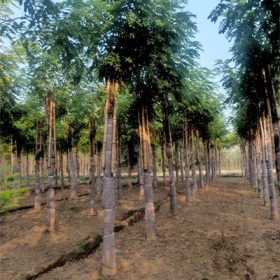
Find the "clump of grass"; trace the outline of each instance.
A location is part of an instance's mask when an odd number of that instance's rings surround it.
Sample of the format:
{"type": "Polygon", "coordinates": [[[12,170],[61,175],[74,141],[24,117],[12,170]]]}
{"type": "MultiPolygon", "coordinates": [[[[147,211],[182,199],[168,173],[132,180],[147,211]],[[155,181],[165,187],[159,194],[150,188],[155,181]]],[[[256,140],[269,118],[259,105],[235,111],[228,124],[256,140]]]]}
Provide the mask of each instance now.
{"type": "Polygon", "coordinates": [[[233,177],[233,178],[237,177],[241,177],[242,176],[238,173],[231,172],[233,173],[228,173],[222,174],[222,177],[226,177],[229,178],[233,177]]]}
{"type": "Polygon", "coordinates": [[[0,165],[0,214],[4,213],[8,210],[19,206],[19,201],[24,198],[24,194],[31,188],[27,187],[19,187],[19,173],[11,173],[11,169],[12,169],[11,165],[7,165],[9,166],[1,167],[0,165]]]}

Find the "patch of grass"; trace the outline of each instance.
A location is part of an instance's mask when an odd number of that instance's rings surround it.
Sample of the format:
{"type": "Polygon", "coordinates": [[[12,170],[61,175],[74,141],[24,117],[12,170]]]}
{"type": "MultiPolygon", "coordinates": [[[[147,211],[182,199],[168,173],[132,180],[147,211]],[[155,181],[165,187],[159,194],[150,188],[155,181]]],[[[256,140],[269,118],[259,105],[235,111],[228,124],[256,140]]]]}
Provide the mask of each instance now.
{"type": "Polygon", "coordinates": [[[231,173],[228,173],[222,174],[222,177],[229,178],[238,178],[243,177],[238,173],[233,173],[235,172],[231,173]]]}
{"type": "Polygon", "coordinates": [[[76,245],[81,249],[84,250],[88,244],[88,242],[90,238],[90,236],[88,236],[86,237],[76,245]]]}
{"type": "Polygon", "coordinates": [[[12,167],[13,166],[10,165],[3,167],[0,168],[0,214],[2,214],[6,211],[12,208],[18,207],[19,205],[19,201],[24,198],[24,194],[31,189],[28,187],[19,187],[19,173],[12,173],[12,167]]]}

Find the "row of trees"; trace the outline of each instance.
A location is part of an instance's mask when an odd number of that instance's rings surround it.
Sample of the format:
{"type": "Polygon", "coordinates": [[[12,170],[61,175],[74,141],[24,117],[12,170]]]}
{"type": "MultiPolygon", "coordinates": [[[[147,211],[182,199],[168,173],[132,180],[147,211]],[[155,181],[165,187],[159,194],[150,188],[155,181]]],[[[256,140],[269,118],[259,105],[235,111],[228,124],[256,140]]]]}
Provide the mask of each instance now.
{"type": "Polygon", "coordinates": [[[244,175],[250,179],[251,184],[263,192],[264,204],[268,204],[270,199],[271,215],[274,220],[279,218],[273,171],[276,166],[278,189],[280,185],[280,170],[279,121],[278,106],[279,102],[280,40],[279,34],[280,30],[280,24],[279,1],[269,0],[256,1],[231,1],[226,3],[222,0],[209,17],[214,22],[221,18],[220,33],[226,34],[227,38],[233,41],[231,60],[218,63],[223,74],[223,84],[229,95],[228,102],[235,106],[236,112],[233,122],[235,128],[241,140],[240,144],[243,157],[243,164],[244,175]]]}
{"type": "MultiPolygon", "coordinates": [[[[77,168],[77,149],[90,152],[90,210],[94,212],[95,196],[97,192],[95,154],[99,154],[103,172],[103,183],[102,202],[104,210],[103,259],[103,275],[114,275],[116,270],[114,234],[115,179],[117,183],[117,196],[121,199],[121,159],[125,158],[129,171],[137,161],[139,170],[140,192],[145,198],[146,239],[155,239],[155,224],[153,188],[156,184],[156,148],[161,147],[162,163],[168,162],[170,210],[173,215],[177,214],[177,204],[174,163],[179,156],[186,179],[186,199],[191,202],[191,195],[196,193],[198,188],[195,166],[199,168],[199,187],[209,186],[219,170],[219,149],[226,130],[221,116],[222,106],[215,84],[211,82],[213,73],[198,64],[200,44],[193,39],[197,29],[192,14],[183,9],[185,1],[149,0],[105,1],[101,0],[75,1],[62,1],[56,4],[51,1],[38,1],[27,0],[18,2],[24,5],[24,15],[17,19],[11,19],[8,1],[1,1],[1,38],[8,37],[18,39],[13,48],[1,50],[0,80],[1,96],[1,147],[10,146],[14,170],[18,169],[18,160],[23,150],[26,154],[34,153],[36,161],[35,172],[35,208],[40,210],[40,172],[45,172],[39,167],[43,159],[47,159],[48,177],[48,225],[51,230],[55,224],[55,199],[54,190],[58,169],[57,154],[67,152],[72,198],[76,197],[78,181],[77,168]],[[205,166],[205,182],[202,173],[202,160],[205,166]],[[192,175],[193,186],[192,193],[190,186],[190,170],[192,175]],[[153,170],[153,183],[151,174],[153,170]]],[[[253,56],[249,67],[248,51],[244,56],[245,41],[237,37],[233,49],[237,72],[225,64],[220,65],[225,74],[224,85],[231,90],[231,100],[241,100],[237,107],[242,109],[253,100],[245,95],[249,93],[248,82],[243,74],[248,72],[248,79],[256,77],[253,56]]],[[[263,23],[271,19],[273,13],[263,4],[249,7],[236,1],[226,4],[222,2],[210,16],[215,21],[226,12],[230,12],[222,22],[222,32],[229,30],[229,36],[235,38],[239,33],[232,18],[234,12],[246,22],[247,11],[251,7],[256,14],[256,8],[264,10],[263,23]],[[239,14],[236,5],[241,5],[243,13],[239,14]]],[[[251,121],[239,119],[245,114],[239,109],[236,116],[237,130],[243,140],[250,130],[251,137],[255,131],[251,121]]],[[[268,84],[272,85],[277,73],[271,57],[268,69],[274,76],[267,77],[263,87],[269,96],[268,84]]],[[[272,217],[277,218],[277,206],[273,184],[269,181],[272,217]]],[[[258,141],[266,147],[264,160],[271,175],[272,160],[268,160],[271,149],[268,142],[258,141]]],[[[259,89],[257,80],[252,80],[252,97],[259,89]]],[[[256,116],[249,104],[245,116],[256,116]]],[[[266,46],[276,45],[275,39],[267,38],[266,46]]],[[[264,37],[264,33],[248,31],[251,35],[264,37]]],[[[277,52],[276,47],[271,47],[274,57],[277,52]]],[[[254,160],[248,165],[252,173],[254,160]]],[[[260,24],[255,22],[252,26],[259,29],[260,24]]],[[[267,141],[269,133],[262,132],[267,141]]],[[[250,157],[253,153],[254,149],[250,147],[250,157]]],[[[165,163],[162,171],[165,175],[165,163]]],[[[251,4],[258,1],[247,1],[251,4]]]]}

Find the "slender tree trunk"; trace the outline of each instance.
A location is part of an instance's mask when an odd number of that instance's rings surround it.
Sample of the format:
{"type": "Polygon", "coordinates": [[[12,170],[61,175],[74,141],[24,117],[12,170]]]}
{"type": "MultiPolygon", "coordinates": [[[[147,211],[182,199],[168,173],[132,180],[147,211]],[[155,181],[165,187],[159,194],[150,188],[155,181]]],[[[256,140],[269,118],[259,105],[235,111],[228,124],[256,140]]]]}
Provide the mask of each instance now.
{"type": "Polygon", "coordinates": [[[108,79],[107,80],[106,88],[107,94],[107,98],[104,112],[105,116],[104,139],[103,144],[104,174],[104,178],[102,198],[102,203],[104,211],[103,224],[103,268],[102,272],[103,276],[112,276],[116,275],[117,269],[116,263],[114,230],[115,214],[114,210],[115,204],[115,197],[114,180],[112,172],[113,166],[112,161],[113,157],[114,131],[114,117],[116,102],[116,96],[118,89],[118,82],[108,79]]]}
{"type": "Polygon", "coordinates": [[[174,163],[172,147],[172,142],[170,128],[170,116],[168,112],[168,107],[169,105],[166,97],[163,103],[163,116],[164,114],[163,127],[165,136],[166,146],[166,155],[168,162],[169,179],[170,189],[169,193],[170,197],[170,210],[172,215],[177,215],[178,212],[177,199],[174,171],[174,163]]]}
{"type": "MultiPolygon", "coordinates": [[[[15,190],[19,189],[20,187],[20,164],[18,154],[18,147],[17,142],[14,136],[13,135],[11,142],[11,154],[12,170],[14,182],[13,186],[15,190]]],[[[14,201],[16,203],[18,203],[18,199],[16,197],[14,201]]]]}
{"type": "Polygon", "coordinates": [[[41,209],[41,205],[40,186],[40,160],[42,151],[41,150],[42,148],[40,140],[41,138],[41,122],[37,122],[36,129],[36,142],[35,161],[35,196],[34,207],[35,211],[39,212],[41,209]]]}
{"type": "Polygon", "coordinates": [[[45,182],[44,178],[45,174],[45,161],[46,163],[45,156],[45,145],[43,144],[42,133],[40,135],[40,141],[39,139],[41,148],[40,165],[40,173],[41,177],[40,184],[40,188],[41,192],[44,192],[45,190],[45,182]]]}
{"type": "Polygon", "coordinates": [[[201,150],[200,145],[199,133],[197,130],[197,155],[198,159],[199,175],[199,184],[200,188],[204,189],[203,188],[205,187],[204,184],[203,174],[202,167],[201,150]]]}
{"type": "Polygon", "coordinates": [[[184,126],[184,145],[185,163],[185,171],[186,181],[185,186],[186,200],[187,202],[191,202],[192,198],[191,194],[190,181],[190,174],[189,176],[190,170],[189,158],[188,145],[188,128],[186,124],[184,126]]]}
{"type": "Polygon", "coordinates": [[[53,121],[55,113],[55,107],[54,105],[55,103],[53,99],[54,97],[54,91],[55,90],[51,89],[48,96],[46,101],[46,105],[48,125],[48,158],[47,156],[48,164],[48,176],[47,189],[48,187],[47,204],[48,211],[47,218],[47,225],[49,230],[54,230],[56,218],[55,199],[54,191],[55,183],[55,152],[54,147],[55,143],[54,138],[54,127],[55,123],[53,121]]]}
{"type": "Polygon", "coordinates": [[[266,139],[266,130],[264,126],[265,125],[264,118],[263,116],[260,121],[261,140],[260,141],[262,153],[261,166],[262,164],[262,182],[263,194],[264,206],[268,206],[269,204],[269,190],[268,183],[267,168],[266,163],[267,159],[266,152],[266,143],[265,145],[266,139]]]}
{"type": "Polygon", "coordinates": [[[47,218],[48,222],[48,229],[50,230],[54,230],[56,218],[55,207],[55,197],[54,193],[55,183],[55,168],[54,170],[55,162],[55,157],[54,148],[53,150],[54,143],[50,139],[51,143],[49,149],[50,149],[49,158],[50,158],[49,162],[48,173],[48,180],[47,185],[48,189],[47,202],[48,214],[47,218]]]}
{"type": "Polygon", "coordinates": [[[153,171],[153,188],[157,188],[157,166],[156,162],[157,164],[156,151],[156,147],[154,143],[152,145],[152,153],[153,165],[153,169],[152,167],[153,171]]]}
{"type": "Polygon", "coordinates": [[[95,132],[94,117],[92,112],[89,119],[89,139],[90,159],[90,169],[89,173],[90,177],[90,196],[89,205],[90,215],[95,215],[95,203],[97,190],[95,172],[94,150],[94,142],[95,132]]]}
{"type": "Polygon", "coordinates": [[[175,147],[175,155],[174,160],[175,164],[174,166],[175,168],[176,180],[177,184],[179,180],[179,170],[178,166],[179,166],[178,160],[179,156],[178,158],[179,149],[178,146],[178,142],[176,141],[174,145],[175,147]]]}
{"type": "Polygon", "coordinates": [[[118,200],[121,200],[122,198],[122,186],[121,169],[121,145],[120,141],[119,134],[117,134],[117,163],[116,178],[117,190],[117,194],[118,200]]]}
{"type": "Polygon", "coordinates": [[[210,148],[211,160],[210,162],[211,166],[210,165],[211,171],[211,183],[212,185],[215,179],[216,170],[215,167],[216,167],[215,162],[216,162],[215,155],[215,147],[213,143],[210,148]]]}
{"type": "Polygon", "coordinates": [[[70,182],[71,185],[70,190],[70,198],[72,199],[76,199],[77,197],[77,190],[78,182],[77,177],[78,179],[77,168],[76,149],[76,147],[74,147],[70,146],[68,149],[69,161],[70,179],[71,177],[70,182]]]}
{"type": "Polygon", "coordinates": [[[218,151],[218,177],[221,178],[222,177],[221,170],[221,150],[219,146],[218,151]]]}
{"type": "Polygon", "coordinates": [[[100,194],[102,190],[102,179],[101,181],[102,168],[101,155],[100,151],[98,151],[97,158],[97,193],[100,194]]]}
{"type": "Polygon", "coordinates": [[[193,193],[194,197],[198,192],[197,183],[196,173],[195,158],[194,139],[194,136],[193,129],[191,129],[191,139],[190,137],[191,143],[191,168],[192,172],[193,186],[193,193]]]}
{"type": "Polygon", "coordinates": [[[266,137],[266,146],[267,160],[266,165],[267,163],[268,180],[269,190],[270,199],[271,217],[273,219],[279,219],[279,215],[277,201],[274,183],[273,172],[273,163],[271,151],[271,140],[269,130],[269,124],[267,120],[266,122],[266,132],[267,130],[266,137]]]}
{"type": "Polygon", "coordinates": [[[206,185],[209,186],[210,186],[211,182],[210,175],[210,160],[209,147],[209,143],[208,141],[204,141],[204,145],[205,161],[205,169],[206,185]]]}
{"type": "Polygon", "coordinates": [[[251,139],[248,143],[248,151],[249,167],[249,181],[252,188],[254,183],[254,182],[253,161],[252,143],[251,139]]]}
{"type": "Polygon", "coordinates": [[[30,184],[29,180],[30,176],[29,171],[30,167],[29,169],[29,153],[27,150],[26,157],[26,186],[29,186],[30,184]]]}
{"type": "Polygon", "coordinates": [[[162,166],[163,180],[163,184],[165,188],[166,184],[166,174],[165,159],[165,136],[164,134],[161,138],[161,161],[162,165],[161,168],[162,166]]]}
{"type": "Polygon", "coordinates": [[[65,185],[64,184],[64,169],[63,158],[63,154],[62,147],[60,147],[60,183],[61,189],[64,189],[65,185]]]}
{"type": "Polygon", "coordinates": [[[152,240],[156,238],[155,233],[155,214],[154,203],[152,183],[151,173],[150,158],[150,136],[148,126],[148,115],[146,110],[143,105],[139,110],[139,132],[142,151],[143,166],[144,180],[144,186],[145,208],[145,222],[146,240],[152,240]]]}
{"type": "MultiPolygon", "coordinates": [[[[138,166],[139,182],[140,190],[139,197],[142,198],[144,197],[144,171],[143,164],[142,147],[142,142],[140,139],[139,143],[138,161],[138,166]]],[[[142,128],[140,127],[139,131],[141,132],[142,128]]],[[[141,135],[140,132],[139,135],[141,135]]]]}
{"type": "Polygon", "coordinates": [[[257,177],[258,193],[258,197],[261,197],[262,193],[262,179],[261,174],[262,170],[261,163],[261,154],[260,139],[260,135],[259,131],[257,131],[255,139],[256,147],[256,163],[257,177]]]}
{"type": "Polygon", "coordinates": [[[179,155],[180,163],[180,168],[181,178],[181,182],[184,182],[184,168],[183,161],[184,163],[183,156],[183,152],[184,154],[182,142],[181,140],[180,143],[179,155]]]}
{"type": "MultiPolygon", "coordinates": [[[[255,139],[252,139],[252,147],[253,163],[253,185],[256,190],[258,190],[259,186],[258,185],[258,180],[257,163],[257,158],[256,143],[255,139]]],[[[255,135],[254,138],[256,137],[255,135]]]]}
{"type": "Polygon", "coordinates": [[[127,145],[127,159],[128,175],[128,188],[131,189],[132,187],[132,173],[131,158],[131,150],[129,145],[127,145]]]}

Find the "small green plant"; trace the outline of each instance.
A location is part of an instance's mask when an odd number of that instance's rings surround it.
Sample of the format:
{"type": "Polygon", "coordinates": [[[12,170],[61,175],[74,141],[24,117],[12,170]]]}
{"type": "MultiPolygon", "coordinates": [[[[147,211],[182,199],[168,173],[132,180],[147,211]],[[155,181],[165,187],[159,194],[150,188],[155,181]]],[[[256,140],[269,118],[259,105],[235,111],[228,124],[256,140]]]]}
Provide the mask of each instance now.
{"type": "Polygon", "coordinates": [[[84,250],[88,244],[90,237],[91,236],[88,236],[85,238],[77,244],[80,249],[84,250]]]}
{"type": "Polygon", "coordinates": [[[0,214],[1,214],[8,210],[19,206],[19,202],[23,197],[24,193],[25,193],[31,188],[27,187],[21,188],[17,187],[15,187],[19,185],[19,173],[10,173],[11,167],[11,165],[9,165],[4,167],[0,166],[0,214]]]}

